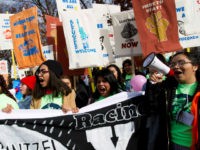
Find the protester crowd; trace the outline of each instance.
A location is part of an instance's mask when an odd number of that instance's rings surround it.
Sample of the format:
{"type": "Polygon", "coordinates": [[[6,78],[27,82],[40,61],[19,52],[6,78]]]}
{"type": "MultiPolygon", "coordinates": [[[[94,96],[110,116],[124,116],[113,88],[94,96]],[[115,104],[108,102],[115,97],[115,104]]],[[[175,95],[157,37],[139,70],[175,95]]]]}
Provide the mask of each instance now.
{"type": "Polygon", "coordinates": [[[8,87],[2,75],[0,75],[0,97],[1,103],[0,107],[3,112],[11,113],[13,109],[62,109],[64,113],[71,111],[76,114],[80,108],[96,102],[101,101],[108,97],[124,91],[129,92],[145,91],[146,102],[148,106],[147,125],[147,132],[146,134],[148,138],[147,144],[148,150],[163,150],[167,149],[174,150],[196,150],[200,148],[199,145],[200,143],[198,138],[200,134],[199,127],[199,103],[200,89],[199,82],[200,78],[199,69],[199,62],[195,55],[183,50],[182,51],[175,53],[168,62],[165,59],[161,54],[156,54],[159,60],[170,68],[170,74],[164,74],[150,67],[139,73],[133,70],[134,68],[131,58],[124,60],[122,64],[122,70],[115,64],[111,64],[104,68],[95,70],[94,76],[86,79],[87,76],[80,76],[75,86],[70,76],[63,75],[62,65],[57,61],[53,60],[48,60],[44,62],[39,66],[34,75],[30,76],[27,76],[21,80],[20,90],[23,96],[23,100],[17,101],[15,98],[9,91],[8,87]],[[132,79],[137,76],[141,76],[146,79],[143,87],[146,87],[138,90],[134,89],[132,79]],[[96,88],[94,92],[91,90],[90,83],[93,79],[96,88]]]}

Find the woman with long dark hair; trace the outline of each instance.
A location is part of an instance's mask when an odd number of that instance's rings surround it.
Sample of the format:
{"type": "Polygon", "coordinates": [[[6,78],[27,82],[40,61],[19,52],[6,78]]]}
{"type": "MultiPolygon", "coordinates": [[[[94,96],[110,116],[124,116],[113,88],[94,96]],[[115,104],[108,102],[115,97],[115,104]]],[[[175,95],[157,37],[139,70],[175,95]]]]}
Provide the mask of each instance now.
{"type": "Polygon", "coordinates": [[[33,99],[31,104],[31,108],[36,109],[61,109],[65,112],[72,110],[73,112],[77,112],[78,108],[76,107],[75,100],[70,99],[69,94],[71,93],[71,89],[60,79],[60,77],[63,73],[61,64],[57,61],[51,60],[47,60],[40,65],[35,74],[36,76],[36,82],[35,87],[33,91],[33,99]]]}
{"type": "Polygon", "coordinates": [[[125,90],[124,78],[123,80],[122,75],[122,74],[118,66],[114,64],[111,64],[106,67],[107,68],[108,68],[114,75],[118,82],[119,87],[121,90],[125,90]]]}
{"type": "Polygon", "coordinates": [[[92,101],[93,102],[99,101],[103,99],[118,93],[120,92],[117,80],[116,79],[113,74],[109,69],[105,68],[103,69],[98,71],[95,75],[95,80],[96,90],[93,96],[92,101]]]}

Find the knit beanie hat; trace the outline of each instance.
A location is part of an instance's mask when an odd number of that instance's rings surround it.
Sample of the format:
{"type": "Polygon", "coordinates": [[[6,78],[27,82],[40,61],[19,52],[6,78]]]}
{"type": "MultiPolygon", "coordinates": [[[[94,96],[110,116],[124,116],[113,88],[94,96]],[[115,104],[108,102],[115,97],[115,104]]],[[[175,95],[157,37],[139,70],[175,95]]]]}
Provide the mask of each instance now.
{"type": "Polygon", "coordinates": [[[59,79],[60,77],[63,73],[62,67],[60,63],[58,61],[52,60],[46,60],[48,61],[43,62],[40,66],[44,64],[45,65],[49,68],[48,69],[55,73],[55,74],[59,79]]]}
{"type": "Polygon", "coordinates": [[[36,77],[34,76],[29,76],[25,77],[21,79],[21,83],[25,84],[26,85],[32,90],[33,90],[35,85],[36,79],[36,77]]]}

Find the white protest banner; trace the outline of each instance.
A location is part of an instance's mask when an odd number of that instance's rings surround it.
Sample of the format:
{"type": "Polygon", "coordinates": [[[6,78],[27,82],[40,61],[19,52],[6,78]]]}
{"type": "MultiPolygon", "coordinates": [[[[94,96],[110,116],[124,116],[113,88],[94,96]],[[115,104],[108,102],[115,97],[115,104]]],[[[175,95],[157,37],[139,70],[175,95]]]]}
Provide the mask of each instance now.
{"type": "Polygon", "coordinates": [[[8,74],[8,64],[7,60],[0,60],[0,74],[8,74]]]}
{"type": "Polygon", "coordinates": [[[111,44],[109,38],[108,30],[106,29],[100,29],[100,36],[99,40],[100,39],[101,48],[103,55],[102,53],[103,57],[103,60],[106,66],[107,65],[115,62],[115,61],[113,53],[111,44]]]}
{"type": "Polygon", "coordinates": [[[54,45],[46,45],[48,46],[43,46],[42,49],[43,54],[47,61],[48,60],[54,60],[53,46],[54,45]]]}
{"type": "Polygon", "coordinates": [[[112,19],[113,23],[114,36],[115,42],[115,52],[116,56],[120,57],[131,56],[137,56],[142,55],[141,45],[140,44],[138,32],[136,25],[135,19],[134,17],[133,10],[128,10],[130,11],[125,11],[113,14],[111,14],[112,19]]]}
{"type": "Polygon", "coordinates": [[[112,13],[116,13],[121,12],[121,7],[116,5],[100,4],[92,4],[92,6],[95,11],[96,16],[97,20],[97,27],[100,29],[108,29],[108,32],[110,41],[113,48],[114,50],[114,45],[113,30],[111,15],[112,13]]]}
{"type": "Polygon", "coordinates": [[[176,12],[177,16],[178,28],[179,40],[180,44],[182,47],[183,48],[195,47],[200,46],[200,34],[192,34],[188,35],[186,32],[185,27],[185,19],[188,18],[188,17],[185,12],[185,5],[184,1],[180,0],[176,0],[175,2],[176,6],[176,12]]]}
{"type": "Polygon", "coordinates": [[[99,28],[108,29],[109,26],[113,26],[112,25],[111,15],[110,14],[114,13],[121,12],[121,10],[120,6],[115,5],[101,4],[92,4],[93,9],[94,9],[97,16],[97,20],[99,28]]]}
{"type": "MultiPolygon", "coordinates": [[[[200,1],[198,0],[181,0],[181,3],[183,3],[185,15],[184,18],[184,27],[186,35],[196,34],[200,34],[200,27],[199,29],[200,23],[200,19],[199,21],[200,15],[200,1]]],[[[176,0],[175,2],[177,2],[176,0]]]]}
{"type": "Polygon", "coordinates": [[[70,69],[74,69],[92,67],[104,66],[101,47],[99,38],[100,36],[99,31],[97,27],[96,17],[93,9],[84,9],[86,10],[75,11],[71,11],[63,12],[62,15],[63,25],[66,43],[67,43],[67,47],[69,60],[69,67],[70,69]]]}
{"type": "Polygon", "coordinates": [[[61,14],[63,12],[69,10],[80,10],[81,9],[80,5],[80,1],[78,0],[56,0],[58,12],[60,21],[62,21],[61,14]]]}
{"type": "Polygon", "coordinates": [[[11,36],[10,21],[9,17],[13,15],[11,14],[0,14],[0,50],[4,50],[13,49],[12,39],[11,36]]]}
{"type": "Polygon", "coordinates": [[[70,113],[72,112],[64,113],[60,110],[19,110],[14,110],[9,114],[0,112],[0,128],[1,132],[0,141],[0,148],[8,150],[45,150],[49,149],[54,150],[116,150],[139,150],[144,149],[146,142],[144,139],[146,127],[146,119],[145,114],[143,113],[145,98],[141,93],[131,93],[123,92],[87,106],[80,109],[79,113],[70,113]],[[143,144],[139,144],[141,141],[143,144]]]}

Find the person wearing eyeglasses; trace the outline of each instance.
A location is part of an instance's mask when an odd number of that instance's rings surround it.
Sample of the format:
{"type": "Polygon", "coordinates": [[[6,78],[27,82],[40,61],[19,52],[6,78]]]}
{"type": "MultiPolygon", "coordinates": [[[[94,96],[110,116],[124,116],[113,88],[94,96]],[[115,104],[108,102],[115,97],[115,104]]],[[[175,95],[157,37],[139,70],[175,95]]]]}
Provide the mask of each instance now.
{"type": "Polygon", "coordinates": [[[149,135],[148,146],[148,150],[168,150],[199,150],[200,143],[198,137],[200,135],[200,131],[198,129],[199,119],[199,107],[198,102],[200,98],[200,83],[199,85],[200,77],[198,65],[198,60],[194,54],[182,51],[172,56],[169,66],[172,71],[173,69],[174,75],[172,76],[167,76],[166,80],[152,85],[150,81],[156,81],[156,74],[151,74],[151,75],[147,84],[145,94],[148,100],[150,108],[150,116],[148,120],[149,135]]]}
{"type": "Polygon", "coordinates": [[[62,109],[64,113],[65,112],[70,111],[74,112],[78,112],[78,108],[76,106],[75,100],[70,98],[69,94],[71,93],[71,90],[60,78],[63,73],[62,67],[60,63],[58,61],[52,60],[48,60],[44,62],[38,67],[38,68],[35,73],[36,79],[35,87],[33,91],[33,98],[31,104],[31,108],[34,109],[62,109]]]}

